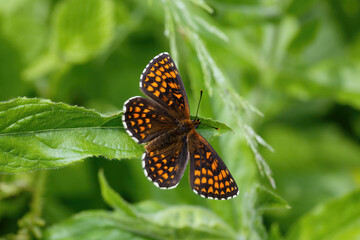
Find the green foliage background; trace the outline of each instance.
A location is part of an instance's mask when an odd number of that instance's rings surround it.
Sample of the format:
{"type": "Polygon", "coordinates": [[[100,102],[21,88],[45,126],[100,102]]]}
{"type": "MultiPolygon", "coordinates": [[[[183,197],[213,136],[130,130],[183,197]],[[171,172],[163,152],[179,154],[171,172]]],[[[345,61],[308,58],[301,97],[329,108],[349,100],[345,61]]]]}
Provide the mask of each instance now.
{"type": "Polygon", "coordinates": [[[360,239],[360,29],[360,2],[352,0],[308,0],[304,1],[256,0],[148,0],[0,0],[0,101],[0,149],[0,239],[275,239],[360,239]],[[180,70],[188,95],[192,113],[195,112],[200,89],[205,92],[199,116],[210,118],[207,123],[221,127],[221,136],[208,129],[201,129],[228,166],[240,188],[239,197],[229,201],[213,201],[200,198],[190,190],[187,171],[176,190],[159,190],[143,176],[140,159],[142,147],[134,144],[124,132],[119,120],[123,103],[132,96],[141,95],[138,85],[140,73],[153,56],[165,51],[170,52],[180,70]],[[215,119],[226,125],[210,120],[215,119]]]}

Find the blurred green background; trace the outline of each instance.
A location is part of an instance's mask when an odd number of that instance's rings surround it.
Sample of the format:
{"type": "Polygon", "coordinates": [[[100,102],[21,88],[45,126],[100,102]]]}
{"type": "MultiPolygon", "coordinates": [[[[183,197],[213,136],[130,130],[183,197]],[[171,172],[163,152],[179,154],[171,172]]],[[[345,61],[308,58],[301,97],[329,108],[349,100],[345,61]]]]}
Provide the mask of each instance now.
{"type": "MultiPolygon", "coordinates": [[[[0,101],[6,101],[19,96],[46,98],[52,101],[87,107],[103,113],[118,112],[128,98],[141,94],[138,83],[140,74],[153,56],[165,51],[170,52],[176,62],[184,82],[193,115],[201,88],[205,93],[200,111],[201,117],[210,117],[229,125],[235,131],[210,140],[222,157],[238,183],[240,194],[235,200],[217,202],[203,199],[194,194],[189,187],[188,170],[177,188],[169,191],[159,190],[145,178],[141,168],[140,158],[118,161],[95,157],[66,168],[13,175],[0,175],[0,236],[12,239],[28,239],[41,238],[38,233],[83,211],[93,209],[111,209],[105,203],[100,193],[97,172],[102,168],[109,183],[125,200],[133,204],[149,199],[165,207],[193,205],[207,208],[234,229],[238,239],[360,239],[360,203],[359,199],[360,169],[360,2],[355,0],[285,0],[206,0],[143,0],[0,0],[0,101]],[[260,185],[271,191],[272,175],[277,187],[272,191],[286,201],[291,208],[269,204],[261,208],[262,194],[260,185]],[[345,219],[341,216],[351,213],[355,214],[345,219]],[[25,218],[35,212],[36,218],[25,218]],[[266,172],[262,176],[257,165],[266,172]]],[[[186,230],[183,236],[174,238],[191,239],[191,230],[186,230]]],[[[132,234],[128,239],[142,239],[132,234]]]]}

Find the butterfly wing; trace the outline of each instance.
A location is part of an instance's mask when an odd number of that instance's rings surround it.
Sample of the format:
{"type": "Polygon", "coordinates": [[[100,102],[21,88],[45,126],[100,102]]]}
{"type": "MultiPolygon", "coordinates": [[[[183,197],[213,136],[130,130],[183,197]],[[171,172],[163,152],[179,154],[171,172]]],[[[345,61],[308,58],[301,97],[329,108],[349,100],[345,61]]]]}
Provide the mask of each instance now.
{"type": "Polygon", "coordinates": [[[154,185],[162,189],[168,189],[175,188],[178,184],[181,179],[186,168],[187,163],[189,158],[188,153],[187,146],[186,137],[180,136],[172,142],[168,144],[162,144],[162,147],[154,149],[147,148],[142,158],[142,164],[145,175],[148,179],[154,183],[154,185]]]}
{"type": "Polygon", "coordinates": [[[165,140],[159,136],[165,135],[178,127],[178,121],[184,119],[189,119],[189,108],[186,93],[180,76],[175,64],[171,58],[167,53],[162,53],[155,57],[146,67],[141,75],[140,84],[140,88],[150,99],[139,97],[129,99],[124,105],[123,123],[127,131],[137,142],[142,143],[151,142],[147,146],[142,158],[142,162],[145,174],[150,181],[160,188],[173,188],[177,186],[185,170],[189,157],[187,149],[187,140],[184,135],[165,140]]]}
{"type": "Polygon", "coordinates": [[[126,101],[124,105],[122,118],[124,127],[128,133],[136,142],[141,143],[145,143],[150,141],[155,138],[176,127],[176,120],[168,114],[166,110],[154,101],[153,100],[141,97],[134,97],[126,101]]]}
{"type": "Polygon", "coordinates": [[[189,106],[184,86],[182,80],[173,60],[168,53],[161,53],[151,60],[142,73],[140,79],[140,88],[142,92],[157,102],[168,110],[171,115],[178,119],[188,119],[190,116],[189,110],[189,106]]]}
{"type": "Polygon", "coordinates": [[[237,196],[239,192],[235,181],[231,175],[225,164],[209,143],[198,133],[193,129],[189,134],[188,139],[189,143],[188,143],[190,155],[190,179],[191,187],[195,193],[205,198],[219,200],[223,200],[233,198],[237,196]]]}

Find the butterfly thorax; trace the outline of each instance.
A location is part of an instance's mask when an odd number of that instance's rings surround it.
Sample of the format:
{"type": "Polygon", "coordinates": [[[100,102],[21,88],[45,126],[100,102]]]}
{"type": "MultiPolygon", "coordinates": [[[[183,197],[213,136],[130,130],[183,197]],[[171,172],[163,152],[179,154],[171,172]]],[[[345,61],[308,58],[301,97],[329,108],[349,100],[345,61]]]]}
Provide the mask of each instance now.
{"type": "Polygon", "coordinates": [[[181,139],[186,138],[188,134],[191,130],[196,129],[200,123],[199,119],[194,120],[186,119],[187,120],[183,120],[179,121],[177,127],[170,130],[170,131],[166,132],[163,134],[152,140],[146,147],[147,151],[151,151],[154,149],[165,148],[175,141],[180,138],[181,139]]]}

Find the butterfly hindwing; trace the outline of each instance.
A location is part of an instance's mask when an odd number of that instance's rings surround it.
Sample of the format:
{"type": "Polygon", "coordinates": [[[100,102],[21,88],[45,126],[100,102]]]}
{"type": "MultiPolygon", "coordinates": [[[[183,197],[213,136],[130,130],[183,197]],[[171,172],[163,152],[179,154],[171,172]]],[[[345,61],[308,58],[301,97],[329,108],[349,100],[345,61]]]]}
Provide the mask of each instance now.
{"type": "Polygon", "coordinates": [[[193,191],[197,194],[205,198],[220,200],[230,199],[238,195],[238,188],[235,181],[231,175],[225,164],[209,143],[199,134],[194,130],[189,134],[190,166],[190,181],[193,191]]]}
{"type": "Polygon", "coordinates": [[[139,143],[144,143],[150,141],[155,138],[159,136],[167,131],[176,127],[176,120],[167,114],[165,110],[155,102],[153,100],[141,97],[133,97],[128,100],[124,105],[123,114],[123,124],[125,128],[129,135],[133,137],[133,139],[139,143]]]}
{"type": "Polygon", "coordinates": [[[164,148],[150,149],[146,148],[146,151],[143,155],[142,159],[142,163],[144,171],[146,177],[151,181],[158,187],[164,189],[170,189],[176,187],[181,179],[186,168],[189,156],[188,155],[186,137],[178,137],[175,141],[163,147],[164,148]]]}
{"type": "Polygon", "coordinates": [[[146,67],[141,75],[140,80],[140,89],[148,96],[163,106],[168,110],[171,115],[179,119],[188,119],[190,115],[188,102],[184,86],[182,80],[173,60],[168,53],[162,53],[155,57],[150,62],[146,67]]]}

